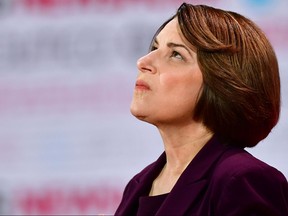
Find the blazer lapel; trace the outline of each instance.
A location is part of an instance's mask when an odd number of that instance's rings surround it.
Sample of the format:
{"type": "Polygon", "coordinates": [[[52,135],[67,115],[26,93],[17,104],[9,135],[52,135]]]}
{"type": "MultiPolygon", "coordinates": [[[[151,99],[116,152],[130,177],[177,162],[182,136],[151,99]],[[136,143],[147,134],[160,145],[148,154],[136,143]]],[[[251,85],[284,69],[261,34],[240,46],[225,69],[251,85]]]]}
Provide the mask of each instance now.
{"type": "Polygon", "coordinates": [[[156,215],[184,215],[187,210],[193,206],[196,206],[208,185],[209,179],[209,172],[214,166],[216,162],[225,151],[230,147],[224,145],[220,143],[215,136],[199,151],[199,152],[195,157],[190,163],[179,179],[166,199],[163,204],[158,211],[156,215]]]}
{"type": "Polygon", "coordinates": [[[134,177],[128,184],[124,192],[125,200],[122,200],[119,207],[118,208],[122,210],[116,212],[116,215],[132,215],[136,214],[138,207],[139,197],[143,196],[148,195],[148,194],[151,188],[152,184],[154,180],[159,174],[164,166],[166,162],[166,156],[164,152],[156,161],[147,167],[139,174],[134,177]]]}

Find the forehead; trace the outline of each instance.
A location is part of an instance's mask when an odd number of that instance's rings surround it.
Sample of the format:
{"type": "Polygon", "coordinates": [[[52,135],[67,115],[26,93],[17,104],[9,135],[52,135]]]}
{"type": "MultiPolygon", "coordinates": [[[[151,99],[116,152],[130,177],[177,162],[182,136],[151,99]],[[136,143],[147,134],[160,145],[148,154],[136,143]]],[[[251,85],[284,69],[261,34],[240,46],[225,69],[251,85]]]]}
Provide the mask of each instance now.
{"type": "Polygon", "coordinates": [[[180,27],[178,23],[178,19],[176,18],[174,18],[163,28],[155,38],[158,43],[167,43],[171,42],[184,44],[189,48],[192,50],[195,50],[194,46],[186,40],[184,36],[181,31],[180,27]]]}
{"type": "Polygon", "coordinates": [[[178,24],[178,20],[175,18],[168,23],[167,24],[159,33],[156,37],[157,41],[161,40],[165,40],[174,39],[182,40],[182,37],[180,29],[178,24]]]}

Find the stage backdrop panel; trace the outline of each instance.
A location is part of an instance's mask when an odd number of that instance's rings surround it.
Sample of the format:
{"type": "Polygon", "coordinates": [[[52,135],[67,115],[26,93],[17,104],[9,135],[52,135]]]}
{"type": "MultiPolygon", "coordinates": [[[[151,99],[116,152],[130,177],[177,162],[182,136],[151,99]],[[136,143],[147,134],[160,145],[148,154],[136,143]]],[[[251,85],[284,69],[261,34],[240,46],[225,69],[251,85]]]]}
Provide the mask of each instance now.
{"type": "MultiPolygon", "coordinates": [[[[157,27],[175,12],[181,1],[169,0],[116,0],[112,1],[88,0],[2,0],[0,6],[0,192],[0,215],[22,214],[50,215],[57,214],[112,214],[119,203],[125,185],[130,178],[158,157],[163,151],[162,142],[155,127],[139,121],[130,114],[129,107],[137,73],[136,60],[147,52],[150,41],[157,27]]],[[[255,20],[267,34],[275,48],[279,61],[282,83],[282,111],[280,121],[269,137],[255,148],[248,151],[279,169],[288,177],[287,141],[288,93],[287,85],[288,55],[288,25],[287,2],[278,0],[247,1],[249,0],[234,1],[206,0],[208,1],[190,1],[196,4],[207,4],[237,11],[255,20]]]]}

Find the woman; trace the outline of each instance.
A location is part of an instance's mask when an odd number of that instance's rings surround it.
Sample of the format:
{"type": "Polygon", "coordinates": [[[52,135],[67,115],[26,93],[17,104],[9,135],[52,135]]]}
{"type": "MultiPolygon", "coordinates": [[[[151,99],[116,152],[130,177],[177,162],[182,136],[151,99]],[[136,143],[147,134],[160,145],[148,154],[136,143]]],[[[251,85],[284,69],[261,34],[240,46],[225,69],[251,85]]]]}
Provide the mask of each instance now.
{"type": "Polygon", "coordinates": [[[278,120],[280,109],[280,84],[277,61],[273,49],[263,33],[253,22],[238,14],[202,5],[196,6],[183,3],[175,15],[163,24],[156,33],[152,41],[149,53],[138,60],[137,64],[139,72],[131,105],[131,113],[139,119],[155,125],[158,129],[163,140],[165,150],[158,160],[148,166],[133,178],[126,187],[120,204],[115,215],[195,215],[199,216],[216,215],[223,216],[234,215],[288,215],[288,186],[287,181],[281,172],[250,155],[244,148],[254,146],[268,135],[278,120]]]}

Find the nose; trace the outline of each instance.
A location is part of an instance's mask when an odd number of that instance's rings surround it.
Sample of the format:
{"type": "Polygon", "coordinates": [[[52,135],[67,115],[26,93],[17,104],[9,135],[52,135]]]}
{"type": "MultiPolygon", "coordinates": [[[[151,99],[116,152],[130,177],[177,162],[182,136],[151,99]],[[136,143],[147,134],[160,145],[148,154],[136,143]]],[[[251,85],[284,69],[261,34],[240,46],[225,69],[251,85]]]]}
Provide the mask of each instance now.
{"type": "MultiPolygon", "coordinates": [[[[137,68],[143,73],[149,72],[150,73],[156,73],[156,68],[154,64],[155,62],[153,60],[152,52],[151,52],[146,55],[138,59],[137,64],[137,68]]],[[[155,56],[154,57],[155,59],[155,56]]]]}

